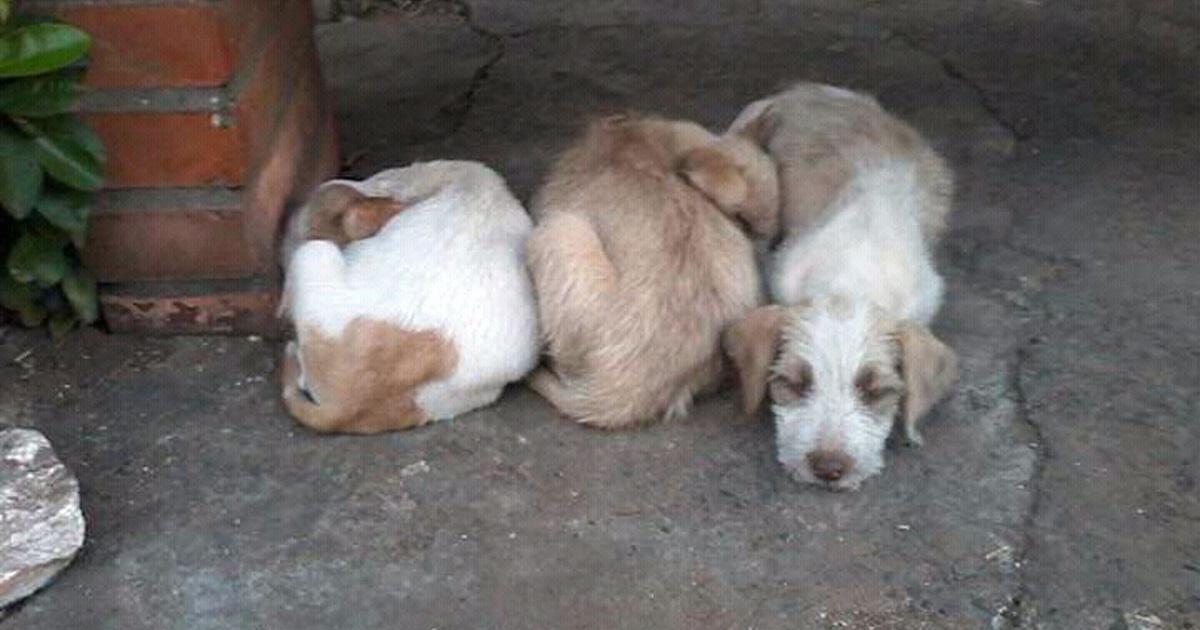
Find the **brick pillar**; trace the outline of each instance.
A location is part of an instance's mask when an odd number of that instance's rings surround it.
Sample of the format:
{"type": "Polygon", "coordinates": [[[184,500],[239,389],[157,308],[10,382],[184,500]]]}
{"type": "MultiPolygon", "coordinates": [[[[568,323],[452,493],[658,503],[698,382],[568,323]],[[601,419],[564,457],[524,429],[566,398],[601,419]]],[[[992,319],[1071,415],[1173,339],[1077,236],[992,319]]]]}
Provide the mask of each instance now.
{"type": "Polygon", "coordinates": [[[94,41],[87,82],[93,89],[81,102],[81,112],[104,141],[108,153],[107,186],[100,194],[90,222],[84,260],[102,281],[101,306],[112,330],[151,333],[273,333],[278,276],[275,250],[285,211],[320,181],[335,174],[338,162],[330,106],[325,96],[313,36],[313,0],[25,0],[22,10],[54,14],[88,32],[94,41]]]}

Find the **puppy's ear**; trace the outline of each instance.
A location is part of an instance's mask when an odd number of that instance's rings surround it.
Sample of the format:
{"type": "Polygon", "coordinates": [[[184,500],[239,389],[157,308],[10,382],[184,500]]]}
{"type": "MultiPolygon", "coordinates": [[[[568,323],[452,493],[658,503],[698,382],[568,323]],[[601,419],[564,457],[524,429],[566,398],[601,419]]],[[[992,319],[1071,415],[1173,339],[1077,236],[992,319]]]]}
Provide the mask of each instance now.
{"type": "Polygon", "coordinates": [[[361,240],[375,235],[390,219],[404,210],[406,205],[391,198],[385,197],[372,197],[361,199],[350,205],[341,218],[341,227],[347,241],[361,240]]]}
{"type": "Polygon", "coordinates": [[[308,214],[306,229],[301,240],[329,240],[341,245],[345,244],[344,231],[342,224],[342,218],[348,208],[364,199],[364,195],[352,187],[341,183],[336,183],[323,186],[315,192],[304,210],[308,214]]]}
{"type": "Polygon", "coordinates": [[[897,338],[901,349],[900,366],[905,385],[905,392],[902,406],[903,424],[906,437],[911,443],[921,445],[923,440],[916,426],[918,420],[947,395],[958,377],[958,360],[954,351],[939,340],[925,327],[911,321],[900,322],[897,338]]]}
{"type": "Polygon", "coordinates": [[[771,369],[787,314],[782,306],[770,305],[754,309],[742,319],[729,326],[723,334],[722,344],[725,352],[733,361],[737,370],[743,394],[743,411],[749,415],[756,413],[763,402],[771,369]]]}
{"type": "Polygon", "coordinates": [[[773,101],[766,101],[753,104],[757,107],[750,116],[740,122],[736,122],[733,131],[747,138],[764,150],[768,147],[778,125],[778,117],[775,110],[775,105],[773,101]]]}
{"type": "Polygon", "coordinates": [[[728,154],[717,145],[711,145],[694,148],[684,153],[677,164],[677,172],[692,186],[704,194],[724,212],[731,215],[735,213],[738,205],[745,201],[749,194],[749,185],[741,169],[728,154]]]}

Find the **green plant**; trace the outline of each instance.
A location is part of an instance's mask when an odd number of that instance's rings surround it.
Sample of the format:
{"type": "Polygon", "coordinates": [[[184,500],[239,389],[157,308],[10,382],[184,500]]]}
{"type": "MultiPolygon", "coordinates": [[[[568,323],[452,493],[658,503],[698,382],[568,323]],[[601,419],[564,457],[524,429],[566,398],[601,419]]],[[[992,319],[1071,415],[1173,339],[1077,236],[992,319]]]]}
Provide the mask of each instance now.
{"type": "Polygon", "coordinates": [[[72,113],[82,91],[80,83],[91,38],[77,28],[48,19],[12,17],[10,0],[0,0],[0,207],[0,262],[0,307],[14,313],[26,327],[46,324],[54,336],[60,337],[78,324],[94,322],[98,315],[95,278],[83,267],[79,253],[86,237],[87,220],[94,194],[102,185],[103,148],[97,137],[72,113]]]}

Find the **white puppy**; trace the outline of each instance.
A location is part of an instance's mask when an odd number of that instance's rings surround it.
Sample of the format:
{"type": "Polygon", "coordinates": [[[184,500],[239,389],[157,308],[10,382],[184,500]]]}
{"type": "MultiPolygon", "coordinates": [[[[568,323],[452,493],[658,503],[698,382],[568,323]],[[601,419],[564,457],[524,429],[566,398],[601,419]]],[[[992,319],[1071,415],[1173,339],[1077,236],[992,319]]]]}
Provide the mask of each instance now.
{"type": "Polygon", "coordinates": [[[946,394],[957,376],[957,357],[926,328],[940,306],[944,287],[930,252],[940,236],[951,202],[952,178],[948,168],[917,132],[884,111],[871,97],[829,86],[803,83],[779,95],[750,105],[735,122],[731,130],[752,129],[780,169],[782,240],[767,264],[766,274],[775,305],[756,310],[725,332],[724,346],[738,366],[747,412],[756,411],[769,389],[776,421],[778,458],[800,480],[851,490],[882,469],[886,441],[898,417],[910,442],[921,443],[916,421],[946,394]]]}
{"type": "MultiPolygon", "coordinates": [[[[524,243],[532,228],[530,219],[497,173],[478,163],[441,161],[385,171],[363,182],[337,181],[325,184],[313,201],[335,199],[348,206],[348,216],[391,201],[399,205],[374,236],[348,243],[343,251],[330,240],[308,240],[290,256],[282,310],[295,324],[297,339],[288,345],[284,359],[283,397],[290,414],[316,430],[368,433],[405,428],[452,417],[495,401],[506,384],[522,377],[537,363],[538,345],[535,303],[523,259],[524,243]]],[[[304,215],[320,215],[305,207],[304,215]]]]}

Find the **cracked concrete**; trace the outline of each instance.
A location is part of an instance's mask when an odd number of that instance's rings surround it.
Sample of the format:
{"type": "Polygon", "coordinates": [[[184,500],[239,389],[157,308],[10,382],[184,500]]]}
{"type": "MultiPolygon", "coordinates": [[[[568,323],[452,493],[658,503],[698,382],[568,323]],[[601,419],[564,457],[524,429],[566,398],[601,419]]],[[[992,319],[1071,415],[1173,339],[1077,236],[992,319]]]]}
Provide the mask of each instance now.
{"type": "Polygon", "coordinates": [[[457,421],[395,436],[318,438],[293,426],[275,402],[273,345],[241,339],[138,340],[85,332],[56,347],[33,333],[0,331],[0,421],[40,428],[78,474],[91,530],[82,556],[57,584],[16,611],[3,625],[15,628],[382,628],[1188,628],[1200,626],[1200,407],[1200,278],[1200,152],[1200,16],[1193,3],[1168,0],[1022,2],[668,1],[428,0],[416,10],[321,26],[317,39],[335,98],[348,174],[360,175],[415,159],[462,157],[491,162],[526,199],[554,155],[589,115],[632,108],[686,117],[720,128],[746,103],[795,78],[826,80],[867,90],[923,130],[956,167],[961,194],[939,257],[950,291],[935,329],[961,353],[963,378],[956,394],[930,419],[925,448],[892,448],[886,473],[853,495],[818,492],[788,481],[771,458],[771,427],[739,417],[728,393],[701,404],[688,422],[606,435],[565,425],[535,395],[516,387],[498,405],[457,421]]]}

